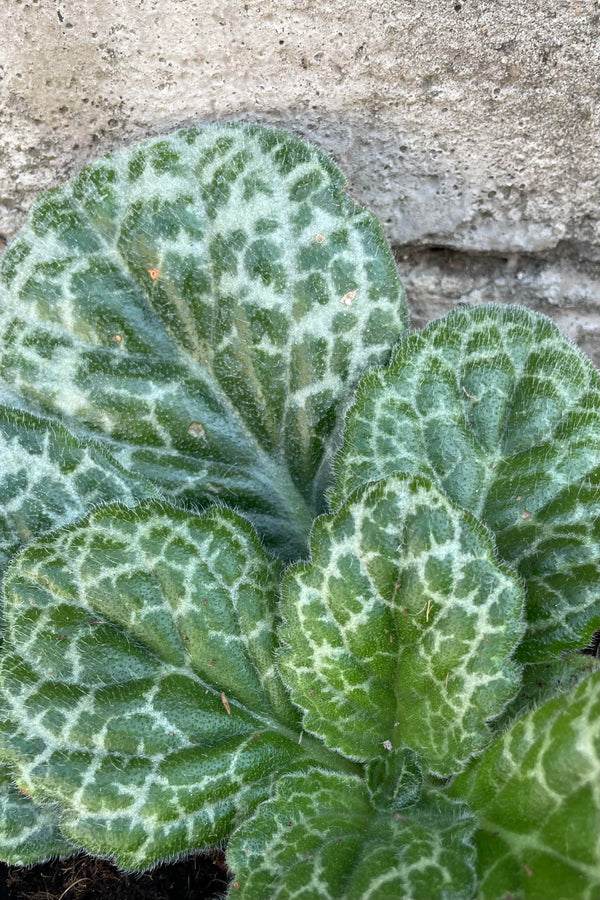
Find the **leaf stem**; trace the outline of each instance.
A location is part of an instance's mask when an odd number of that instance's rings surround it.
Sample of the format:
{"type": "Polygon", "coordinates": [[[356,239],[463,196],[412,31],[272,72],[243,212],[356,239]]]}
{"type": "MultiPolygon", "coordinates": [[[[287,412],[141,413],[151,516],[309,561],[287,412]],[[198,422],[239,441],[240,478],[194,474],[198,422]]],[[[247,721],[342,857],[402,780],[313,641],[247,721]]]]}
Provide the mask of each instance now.
{"type": "Polygon", "coordinates": [[[364,776],[364,768],[362,764],[352,760],[342,755],[336,751],[328,749],[319,739],[314,737],[306,732],[301,732],[302,739],[301,746],[305,751],[309,757],[313,758],[330,771],[342,772],[342,773],[360,776],[364,776]]]}
{"type": "MultiPolygon", "coordinates": [[[[270,476],[269,480],[277,495],[281,498],[281,503],[277,507],[280,512],[279,518],[286,522],[287,534],[280,535],[280,542],[278,548],[278,555],[289,561],[297,561],[302,558],[306,558],[308,554],[308,536],[315,518],[319,514],[312,509],[293,482],[286,465],[275,465],[265,453],[265,462],[270,476]]],[[[260,535],[263,529],[257,529],[260,535]]],[[[254,518],[250,512],[249,518],[254,518]]]]}

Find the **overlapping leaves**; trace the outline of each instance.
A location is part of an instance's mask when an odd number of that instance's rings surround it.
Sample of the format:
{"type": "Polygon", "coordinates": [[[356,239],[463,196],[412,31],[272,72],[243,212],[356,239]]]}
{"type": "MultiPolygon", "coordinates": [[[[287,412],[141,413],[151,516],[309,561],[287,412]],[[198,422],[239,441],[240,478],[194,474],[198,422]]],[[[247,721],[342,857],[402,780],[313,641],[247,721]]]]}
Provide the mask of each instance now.
{"type": "Polygon", "coordinates": [[[67,837],[97,853],[114,853],[120,864],[131,869],[225,838],[235,819],[267,796],[273,776],[329,754],[307,736],[300,746],[298,716],[274,667],[274,607],[281,564],[266,556],[249,524],[231,511],[217,509],[200,517],[150,504],[134,510],[106,506],[82,524],[32,544],[12,566],[5,585],[7,630],[2,669],[2,698],[6,712],[2,728],[3,746],[15,765],[16,782],[36,799],[60,802],[66,810],[61,826],[67,837]]]}
{"type": "Polygon", "coordinates": [[[495,900],[508,894],[526,899],[595,900],[600,889],[600,679],[599,673],[588,678],[575,689],[550,700],[520,719],[477,760],[466,773],[456,779],[450,792],[455,796],[468,800],[480,823],[477,838],[480,899],[495,900]]]}
{"type": "Polygon", "coordinates": [[[497,563],[489,534],[422,477],[393,476],[355,493],[336,515],[318,520],[311,536],[312,561],[292,567],[284,578],[281,609],[285,624],[279,633],[288,647],[281,652],[281,667],[295,703],[305,710],[304,727],[322,736],[327,745],[363,761],[405,747],[415,750],[431,770],[445,776],[457,771],[490,739],[486,719],[498,714],[519,688],[520,671],[511,658],[523,632],[523,593],[516,577],[497,563]]]}
{"type": "Polygon", "coordinates": [[[5,582],[6,645],[0,673],[0,758],[11,766],[0,773],[0,847],[7,860],[26,863],[81,845],[133,869],[232,837],[229,854],[240,899],[379,900],[517,896],[533,900],[592,900],[598,879],[593,846],[599,817],[598,696],[594,661],[556,658],[559,651],[584,645],[597,625],[599,375],[545,318],[514,308],[489,307],[458,311],[403,342],[389,367],[366,374],[350,412],[330,494],[334,512],[314,522],[326,509],[326,492],[348,405],[361,373],[384,363],[405,328],[406,309],[392,258],[376,220],[345,197],[341,173],[318,150],[284,133],[252,126],[229,125],[184,131],[99,160],[65,187],[43,196],[0,265],[0,569],[21,545],[34,541],[10,566],[5,582]],[[302,561],[285,570],[276,557],[302,561]]]}
{"type": "Polygon", "coordinates": [[[81,518],[91,507],[107,502],[118,500],[125,505],[132,506],[144,499],[157,496],[158,491],[149,483],[133,477],[99,447],[75,437],[62,426],[21,411],[0,405],[0,495],[2,499],[0,510],[0,572],[18,548],[38,536],[81,518]]]}
{"type": "Polygon", "coordinates": [[[226,500],[249,514],[264,539],[285,556],[301,553],[314,514],[320,507],[343,414],[356,380],[367,366],[384,361],[406,326],[406,307],[393,260],[376,219],[343,194],[343,176],[326,156],[306,143],[272,129],[232,124],[183,131],[98,160],[62,189],[48,192],[34,205],[25,228],[4,253],[0,269],[0,567],[21,544],[77,519],[99,503],[117,500],[131,506],[145,498],[167,495],[190,507],[226,500]]]}
{"type": "Polygon", "coordinates": [[[528,664],[523,669],[521,686],[519,692],[503,711],[501,715],[493,720],[492,726],[494,731],[499,734],[503,732],[518,718],[536,708],[548,700],[560,695],[570,693],[599,668],[598,660],[591,656],[578,653],[568,653],[563,658],[544,663],[528,664]]]}
{"type": "MultiPolygon", "coordinates": [[[[303,633],[291,634],[289,615],[300,571],[320,573],[318,560],[289,572],[282,611],[289,617],[282,636],[292,647],[283,665],[297,703],[306,708],[303,726],[346,755],[334,754],[305,733],[275,666],[275,604],[282,565],[265,554],[249,523],[231,511],[216,508],[200,517],[148,502],[134,510],[107,505],[84,522],[34,543],[11,565],[5,586],[7,629],[1,679],[6,715],[1,727],[4,752],[14,764],[17,784],[40,801],[60,803],[65,809],[61,826],[67,838],[97,853],[113,853],[121,865],[132,869],[225,837],[232,825],[268,796],[273,777],[317,763],[332,771],[360,771],[345,756],[359,755],[351,744],[341,744],[316,716],[310,699],[295,692],[292,653],[304,654],[303,633]]],[[[396,810],[418,798],[419,766],[388,766],[397,746],[412,746],[419,731],[410,725],[410,704],[419,681],[430,720],[416,748],[422,760],[437,770],[452,771],[489,737],[484,719],[516,692],[518,671],[509,658],[520,631],[518,612],[522,597],[517,581],[495,564],[489,539],[423,480],[394,477],[361,493],[343,514],[321,520],[320,528],[329,523],[337,560],[348,551],[349,517],[356,523],[356,551],[369,557],[367,572],[383,594],[374,598],[375,615],[364,631],[378,635],[381,651],[379,681],[385,693],[376,701],[382,732],[371,726],[362,756],[384,765],[364,786],[374,816],[386,797],[396,810]],[[412,647],[416,596],[422,590],[431,594],[425,621],[437,621],[440,634],[464,626],[442,654],[423,655],[424,640],[412,647]],[[458,691],[436,706],[435,690],[426,688],[452,662],[456,679],[470,676],[468,704],[458,691]],[[388,596],[399,577],[406,578],[395,625],[388,596]],[[439,566],[460,549],[461,554],[450,584],[439,566]],[[489,663],[478,652],[479,640],[491,640],[489,663]],[[497,624],[506,614],[517,623],[508,633],[497,624]],[[406,778],[406,791],[392,785],[397,778],[406,778]],[[477,638],[472,615],[484,635],[477,638]],[[402,727],[393,728],[400,710],[402,727]]],[[[364,597],[364,576],[348,572],[345,587],[347,599],[364,597]]],[[[353,705],[358,685],[339,685],[339,694],[353,705]]],[[[315,622],[307,631],[316,640],[319,626],[315,622]]],[[[368,673],[372,654],[359,661],[368,673]]]]}
{"type": "Polygon", "coordinates": [[[406,327],[406,306],[394,262],[377,220],[352,202],[342,190],[344,177],[324,153],[282,131],[237,124],[186,130],[100,159],[62,188],[46,193],[33,207],[26,226],[4,254],[0,271],[0,399],[63,423],[77,435],[98,440],[130,474],[156,483],[163,492],[191,506],[223,499],[249,514],[266,541],[288,557],[302,553],[313,516],[322,510],[333,451],[347,405],[359,376],[370,366],[383,363],[406,327]]]}
{"type": "Polygon", "coordinates": [[[234,833],[228,851],[229,862],[236,874],[235,896],[243,900],[258,900],[262,898],[296,898],[300,900],[364,900],[397,900],[404,897],[413,900],[461,900],[472,895],[475,885],[474,820],[467,807],[436,793],[427,796],[415,807],[408,808],[403,812],[378,812],[371,805],[364,781],[348,776],[313,771],[307,774],[287,776],[279,782],[274,798],[261,805],[257,813],[234,833]]]}
{"type": "Polygon", "coordinates": [[[588,359],[545,318],[516,307],[483,306],[454,312],[406,339],[390,367],[365,376],[347,420],[344,445],[335,462],[336,483],[331,496],[336,506],[358,485],[394,472],[417,472],[433,479],[453,501],[485,522],[495,534],[500,555],[518,570],[527,585],[527,635],[518,652],[523,663],[551,659],[562,650],[583,647],[600,623],[598,611],[598,582],[600,577],[599,456],[600,434],[600,376],[588,359]]]}

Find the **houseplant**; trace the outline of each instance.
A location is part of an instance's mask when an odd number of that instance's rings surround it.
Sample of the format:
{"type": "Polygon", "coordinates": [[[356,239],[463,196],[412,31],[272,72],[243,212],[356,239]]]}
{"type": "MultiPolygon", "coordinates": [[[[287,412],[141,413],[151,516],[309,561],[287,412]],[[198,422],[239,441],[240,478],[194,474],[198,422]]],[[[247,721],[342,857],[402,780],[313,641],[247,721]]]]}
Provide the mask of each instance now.
{"type": "Polygon", "coordinates": [[[599,805],[595,662],[578,654],[597,628],[598,518],[597,462],[599,377],[592,365],[547,319],[516,307],[488,306],[456,311],[419,334],[407,335],[406,303],[389,248],[374,217],[351,203],[335,165],[312,146],[277,130],[234,124],[182,131],[97,160],[65,187],[43,195],[1,261],[0,324],[5,638],[0,676],[5,858],[27,863],[82,847],[133,871],[228,839],[233,896],[327,898],[592,897],[598,877],[593,844],[599,805]]]}

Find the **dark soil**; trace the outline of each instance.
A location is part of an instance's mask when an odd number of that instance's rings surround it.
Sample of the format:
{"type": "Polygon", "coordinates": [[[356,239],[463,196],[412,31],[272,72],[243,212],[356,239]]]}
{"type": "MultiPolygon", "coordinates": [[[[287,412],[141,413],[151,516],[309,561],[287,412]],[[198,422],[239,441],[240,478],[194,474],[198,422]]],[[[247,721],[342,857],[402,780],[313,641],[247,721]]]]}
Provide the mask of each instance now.
{"type": "Polygon", "coordinates": [[[0,898],[5,897],[15,900],[172,900],[216,900],[227,892],[229,877],[223,853],[217,850],[205,855],[194,855],[168,865],[161,865],[150,872],[139,874],[120,873],[110,862],[81,854],[68,859],[54,860],[27,868],[8,866],[4,872],[6,888],[0,882],[0,898]]]}

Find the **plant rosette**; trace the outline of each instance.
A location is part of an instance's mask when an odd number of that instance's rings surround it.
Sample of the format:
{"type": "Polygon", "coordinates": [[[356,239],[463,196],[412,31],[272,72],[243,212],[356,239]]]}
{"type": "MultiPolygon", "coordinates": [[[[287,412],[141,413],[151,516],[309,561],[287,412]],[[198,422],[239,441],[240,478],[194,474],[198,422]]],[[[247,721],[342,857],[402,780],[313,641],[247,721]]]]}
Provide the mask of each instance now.
{"type": "Polygon", "coordinates": [[[592,364],[548,319],[518,307],[483,306],[457,310],[418,333],[408,334],[406,304],[392,256],[376,218],[350,201],[338,168],[316,148],[284,132],[252,125],[232,124],[184,130],[99,159],[62,188],[44,193],[0,261],[0,542],[5,630],[0,671],[0,856],[23,865],[83,848],[134,871],[227,841],[232,896],[245,900],[455,900],[514,897],[535,900],[593,900],[598,890],[599,728],[597,660],[580,654],[598,627],[598,463],[600,379],[592,364]]]}

